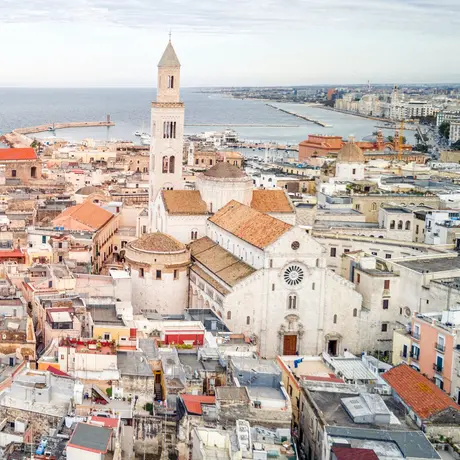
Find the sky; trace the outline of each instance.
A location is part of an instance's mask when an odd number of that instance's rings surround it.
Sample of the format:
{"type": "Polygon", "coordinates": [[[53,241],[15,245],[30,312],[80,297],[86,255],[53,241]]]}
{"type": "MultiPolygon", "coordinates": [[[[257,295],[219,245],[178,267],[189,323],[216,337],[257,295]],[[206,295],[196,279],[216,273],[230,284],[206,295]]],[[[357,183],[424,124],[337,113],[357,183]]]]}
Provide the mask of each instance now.
{"type": "Polygon", "coordinates": [[[156,85],[156,66],[168,41],[168,32],[172,30],[172,41],[182,65],[182,86],[259,86],[333,84],[389,83],[460,82],[460,0],[150,0],[0,0],[0,86],[39,87],[150,87],[156,85]]]}

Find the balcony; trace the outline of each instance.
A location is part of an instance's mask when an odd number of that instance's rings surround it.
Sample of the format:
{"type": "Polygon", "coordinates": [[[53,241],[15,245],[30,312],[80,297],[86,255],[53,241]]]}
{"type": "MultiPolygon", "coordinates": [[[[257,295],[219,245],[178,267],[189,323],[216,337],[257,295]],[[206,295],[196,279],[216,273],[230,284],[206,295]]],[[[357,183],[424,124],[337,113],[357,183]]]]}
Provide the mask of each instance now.
{"type": "Polygon", "coordinates": [[[411,352],[410,355],[411,358],[415,361],[419,361],[420,357],[420,351],[419,353],[415,353],[411,352]]]}
{"type": "Polygon", "coordinates": [[[445,351],[445,345],[443,344],[441,344],[437,342],[434,344],[434,348],[438,351],[442,353],[446,352],[445,351]]]}
{"type": "Polygon", "coordinates": [[[433,363],[433,370],[436,372],[441,374],[443,371],[443,366],[441,365],[436,364],[438,363],[433,363]]]}
{"type": "Polygon", "coordinates": [[[418,333],[414,331],[411,334],[412,338],[418,341],[420,340],[420,333],[418,333]]]}

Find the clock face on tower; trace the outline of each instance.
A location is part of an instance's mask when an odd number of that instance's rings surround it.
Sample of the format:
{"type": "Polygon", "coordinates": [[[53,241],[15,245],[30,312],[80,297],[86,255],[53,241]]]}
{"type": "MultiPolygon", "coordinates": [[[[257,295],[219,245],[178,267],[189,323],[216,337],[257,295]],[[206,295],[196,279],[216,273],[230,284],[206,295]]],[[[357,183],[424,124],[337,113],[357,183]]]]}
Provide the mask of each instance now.
{"type": "Polygon", "coordinates": [[[299,285],[302,281],[304,277],[304,272],[302,268],[300,266],[296,265],[292,265],[285,269],[283,276],[286,283],[290,286],[295,286],[299,285]]]}

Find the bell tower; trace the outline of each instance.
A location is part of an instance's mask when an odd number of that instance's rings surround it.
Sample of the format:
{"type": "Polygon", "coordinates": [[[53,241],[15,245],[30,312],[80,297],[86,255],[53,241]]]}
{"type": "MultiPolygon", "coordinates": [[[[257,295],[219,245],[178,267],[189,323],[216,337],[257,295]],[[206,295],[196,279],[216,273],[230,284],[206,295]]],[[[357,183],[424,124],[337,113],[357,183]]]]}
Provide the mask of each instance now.
{"type": "Polygon", "coordinates": [[[149,183],[149,223],[150,231],[155,231],[155,217],[154,202],[159,192],[163,189],[180,189],[182,184],[182,169],[184,122],[184,104],[180,100],[180,64],[170,39],[158,65],[158,72],[157,95],[156,101],[152,103],[151,116],[151,137],[149,183]]]}

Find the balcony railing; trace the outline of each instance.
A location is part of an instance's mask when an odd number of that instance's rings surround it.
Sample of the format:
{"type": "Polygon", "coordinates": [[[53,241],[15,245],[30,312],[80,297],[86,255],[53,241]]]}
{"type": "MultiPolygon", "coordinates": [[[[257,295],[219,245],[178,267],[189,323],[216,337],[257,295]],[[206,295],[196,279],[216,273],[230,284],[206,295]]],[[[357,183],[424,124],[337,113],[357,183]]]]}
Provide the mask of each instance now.
{"type": "Polygon", "coordinates": [[[420,357],[420,353],[416,353],[412,352],[411,351],[410,356],[414,361],[419,361],[420,357]]]}
{"type": "Polygon", "coordinates": [[[414,330],[411,334],[411,335],[415,340],[419,341],[420,339],[420,333],[415,332],[414,330]]]}
{"type": "Polygon", "coordinates": [[[434,348],[438,351],[444,353],[445,351],[445,345],[443,344],[441,344],[437,342],[434,344],[434,348]]]}
{"type": "Polygon", "coordinates": [[[442,373],[443,369],[443,366],[441,365],[439,365],[436,363],[433,364],[433,369],[438,373],[442,373]]]}

